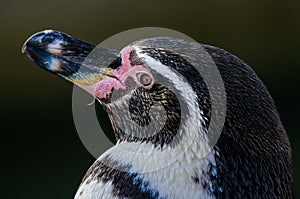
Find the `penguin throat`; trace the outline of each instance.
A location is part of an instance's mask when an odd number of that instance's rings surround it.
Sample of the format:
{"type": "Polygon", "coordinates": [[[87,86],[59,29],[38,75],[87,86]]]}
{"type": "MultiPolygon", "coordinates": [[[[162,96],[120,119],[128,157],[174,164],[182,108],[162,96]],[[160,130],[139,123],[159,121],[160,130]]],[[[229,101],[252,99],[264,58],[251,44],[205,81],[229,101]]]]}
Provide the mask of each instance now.
{"type": "Polygon", "coordinates": [[[113,127],[118,143],[127,142],[139,142],[152,144],[154,148],[163,149],[167,147],[175,148],[183,142],[192,142],[200,136],[203,137],[206,131],[203,125],[204,117],[203,113],[197,104],[197,95],[183,97],[183,95],[188,93],[186,90],[178,92],[181,94],[176,96],[173,91],[162,85],[155,84],[150,90],[139,88],[129,92],[111,103],[106,110],[107,111],[113,127]]]}

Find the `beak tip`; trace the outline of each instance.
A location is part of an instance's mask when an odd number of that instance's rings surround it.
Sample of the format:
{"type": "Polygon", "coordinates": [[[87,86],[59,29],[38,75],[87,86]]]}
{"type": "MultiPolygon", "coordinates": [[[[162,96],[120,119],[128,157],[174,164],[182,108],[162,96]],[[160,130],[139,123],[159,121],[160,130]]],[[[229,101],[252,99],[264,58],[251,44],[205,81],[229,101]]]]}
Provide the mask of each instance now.
{"type": "Polygon", "coordinates": [[[26,43],[24,43],[22,47],[21,51],[24,55],[26,53],[27,49],[26,43]]]}
{"type": "Polygon", "coordinates": [[[26,53],[27,49],[27,44],[31,42],[34,42],[34,40],[38,40],[39,37],[40,39],[40,37],[54,32],[56,31],[52,30],[48,29],[50,30],[44,30],[36,33],[29,37],[24,43],[21,50],[22,53],[26,53]]]}

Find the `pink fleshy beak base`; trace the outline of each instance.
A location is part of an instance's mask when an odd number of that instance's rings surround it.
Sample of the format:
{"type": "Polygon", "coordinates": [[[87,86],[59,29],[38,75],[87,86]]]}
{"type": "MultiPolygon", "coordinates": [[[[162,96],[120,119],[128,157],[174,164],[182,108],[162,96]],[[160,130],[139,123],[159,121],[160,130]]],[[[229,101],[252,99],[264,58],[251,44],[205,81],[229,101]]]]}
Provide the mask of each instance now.
{"type": "Polygon", "coordinates": [[[93,84],[87,86],[85,85],[78,85],[82,88],[94,96],[100,99],[105,99],[110,93],[111,95],[112,90],[125,89],[126,89],[125,82],[128,77],[132,77],[138,84],[136,73],[145,71],[150,74],[149,68],[148,70],[145,66],[140,65],[136,65],[132,66],[130,62],[130,55],[133,50],[135,50],[133,46],[128,46],[123,49],[120,54],[122,61],[122,63],[120,67],[112,72],[112,74],[108,74],[104,79],[93,84]]]}

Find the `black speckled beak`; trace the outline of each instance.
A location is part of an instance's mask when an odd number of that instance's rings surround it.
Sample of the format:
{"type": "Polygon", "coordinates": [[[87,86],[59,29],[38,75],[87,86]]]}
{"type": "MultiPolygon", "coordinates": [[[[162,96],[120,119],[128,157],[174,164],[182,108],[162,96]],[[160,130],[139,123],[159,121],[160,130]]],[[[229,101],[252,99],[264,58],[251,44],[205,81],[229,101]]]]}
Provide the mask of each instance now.
{"type": "Polygon", "coordinates": [[[50,30],[44,30],[46,31],[39,32],[31,36],[24,44],[21,51],[26,54],[30,59],[42,68],[70,80],[71,78],[73,82],[77,80],[88,79],[94,75],[105,74],[105,70],[109,65],[117,56],[119,52],[115,50],[105,48],[97,46],[70,36],[62,32],[50,30]],[[95,52],[92,50],[97,49],[95,52]]]}

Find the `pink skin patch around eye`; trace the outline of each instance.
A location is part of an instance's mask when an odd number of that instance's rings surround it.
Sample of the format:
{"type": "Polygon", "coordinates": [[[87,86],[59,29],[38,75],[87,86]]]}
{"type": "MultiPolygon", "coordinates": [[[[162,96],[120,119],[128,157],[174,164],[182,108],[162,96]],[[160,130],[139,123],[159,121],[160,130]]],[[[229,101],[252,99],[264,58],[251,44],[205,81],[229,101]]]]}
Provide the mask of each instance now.
{"type": "Polygon", "coordinates": [[[100,99],[104,99],[108,95],[111,93],[112,89],[116,90],[121,89],[126,89],[125,84],[126,78],[131,77],[138,83],[137,79],[136,74],[140,72],[145,72],[149,74],[151,74],[150,70],[145,67],[141,65],[136,65],[132,66],[130,62],[130,52],[134,50],[136,50],[131,46],[129,46],[124,48],[121,52],[122,64],[120,68],[117,69],[119,70],[114,70],[112,75],[116,77],[117,78],[111,77],[107,77],[103,80],[94,84],[86,86],[82,85],[78,85],[82,88],[91,94],[99,98],[100,99]]]}

